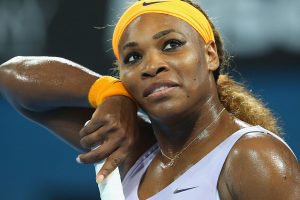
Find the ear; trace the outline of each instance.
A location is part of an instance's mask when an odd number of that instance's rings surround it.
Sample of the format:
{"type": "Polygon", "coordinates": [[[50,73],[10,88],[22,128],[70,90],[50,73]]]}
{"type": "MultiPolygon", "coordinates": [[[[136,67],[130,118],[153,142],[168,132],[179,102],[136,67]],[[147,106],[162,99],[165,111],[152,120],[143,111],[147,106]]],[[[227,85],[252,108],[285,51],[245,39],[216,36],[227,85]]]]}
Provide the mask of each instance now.
{"type": "Polygon", "coordinates": [[[208,65],[208,70],[212,71],[216,71],[214,70],[218,69],[219,65],[219,58],[216,45],[214,41],[210,41],[209,43],[205,45],[206,54],[206,58],[208,65]]]}

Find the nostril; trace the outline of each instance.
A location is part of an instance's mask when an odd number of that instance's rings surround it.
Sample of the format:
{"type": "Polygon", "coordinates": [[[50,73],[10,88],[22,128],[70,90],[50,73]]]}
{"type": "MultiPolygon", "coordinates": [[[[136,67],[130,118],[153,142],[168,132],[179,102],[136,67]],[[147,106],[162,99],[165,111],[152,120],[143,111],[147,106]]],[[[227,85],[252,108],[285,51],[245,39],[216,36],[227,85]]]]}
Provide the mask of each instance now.
{"type": "Polygon", "coordinates": [[[146,77],[151,77],[152,75],[148,73],[145,72],[141,74],[143,75],[141,76],[146,77]]]}
{"type": "Polygon", "coordinates": [[[166,70],[166,68],[164,67],[159,67],[156,72],[156,74],[158,74],[166,70]]]}

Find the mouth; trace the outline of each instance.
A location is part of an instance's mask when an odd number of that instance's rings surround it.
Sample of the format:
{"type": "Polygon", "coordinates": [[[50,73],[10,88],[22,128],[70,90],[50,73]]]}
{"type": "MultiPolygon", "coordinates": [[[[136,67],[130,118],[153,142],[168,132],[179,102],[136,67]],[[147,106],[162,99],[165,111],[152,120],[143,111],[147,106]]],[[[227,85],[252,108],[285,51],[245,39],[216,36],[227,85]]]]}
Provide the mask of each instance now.
{"type": "Polygon", "coordinates": [[[154,83],[152,84],[148,87],[146,89],[143,93],[144,98],[145,97],[154,96],[159,96],[165,94],[170,91],[179,86],[178,84],[171,81],[162,81],[160,82],[154,83]]]}

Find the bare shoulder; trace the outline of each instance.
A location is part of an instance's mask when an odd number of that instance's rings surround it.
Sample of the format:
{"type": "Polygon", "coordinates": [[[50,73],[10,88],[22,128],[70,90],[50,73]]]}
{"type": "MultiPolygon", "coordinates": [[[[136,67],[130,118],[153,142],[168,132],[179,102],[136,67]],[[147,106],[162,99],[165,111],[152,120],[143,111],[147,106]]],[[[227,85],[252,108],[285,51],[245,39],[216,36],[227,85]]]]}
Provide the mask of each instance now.
{"type": "Polygon", "coordinates": [[[235,144],[228,157],[224,166],[222,174],[225,177],[226,183],[230,185],[231,194],[236,198],[233,199],[300,199],[300,169],[299,164],[293,153],[290,150],[283,142],[271,135],[260,133],[255,133],[253,134],[245,135],[235,144]]]}

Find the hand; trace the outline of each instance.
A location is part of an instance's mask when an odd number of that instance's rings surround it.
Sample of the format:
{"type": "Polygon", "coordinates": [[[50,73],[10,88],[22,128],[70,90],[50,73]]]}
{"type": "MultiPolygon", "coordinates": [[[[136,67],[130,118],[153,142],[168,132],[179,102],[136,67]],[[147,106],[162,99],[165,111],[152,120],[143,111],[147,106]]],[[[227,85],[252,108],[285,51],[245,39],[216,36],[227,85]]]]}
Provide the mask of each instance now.
{"type": "Polygon", "coordinates": [[[137,106],[132,100],[124,96],[114,96],[108,98],[97,108],[88,124],[80,130],[81,141],[80,142],[83,148],[91,151],[78,156],[77,160],[82,163],[96,163],[106,158],[106,161],[102,168],[97,175],[97,182],[101,182],[105,178],[117,167],[121,165],[125,160],[125,158],[130,156],[134,146],[139,140],[137,114],[137,106]],[[90,150],[95,147],[101,145],[98,149],[90,150]]]}

